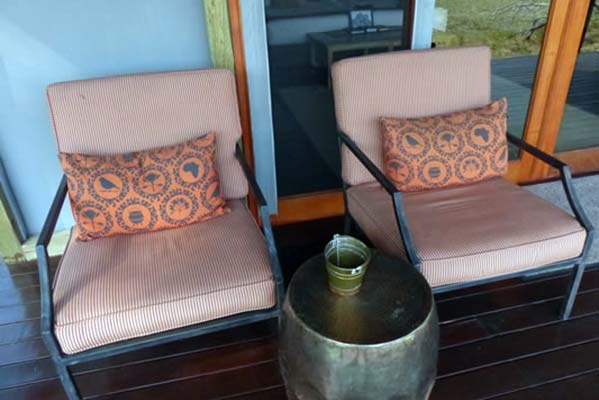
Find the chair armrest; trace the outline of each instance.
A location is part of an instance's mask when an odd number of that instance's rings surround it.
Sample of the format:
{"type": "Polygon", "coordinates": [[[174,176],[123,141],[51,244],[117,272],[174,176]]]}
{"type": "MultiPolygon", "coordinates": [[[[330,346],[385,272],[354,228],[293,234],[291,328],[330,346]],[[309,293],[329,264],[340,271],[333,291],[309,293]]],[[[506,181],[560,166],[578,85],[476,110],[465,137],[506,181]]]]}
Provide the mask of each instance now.
{"type": "Polygon", "coordinates": [[[409,227],[403,202],[402,194],[384,174],[357,145],[348,135],[339,130],[338,134],[341,144],[347,146],[348,148],[381,185],[392,197],[396,220],[400,233],[408,258],[412,265],[419,269],[420,267],[420,260],[413,242],[412,236],[409,227]]]}
{"type": "Polygon", "coordinates": [[[348,135],[340,131],[338,134],[341,142],[348,147],[348,148],[388,193],[392,195],[398,191],[390,180],[384,174],[369,158],[357,145],[348,135]]]}
{"type": "Polygon", "coordinates": [[[244,158],[240,143],[236,143],[235,155],[242,169],[254,196],[259,207],[259,212],[262,225],[262,230],[267,242],[271,267],[277,288],[277,305],[282,306],[284,292],[283,283],[283,278],[271,224],[270,219],[270,215],[267,202],[260,188],[252,171],[244,158]]]}
{"type": "Polygon", "coordinates": [[[243,155],[240,143],[239,142],[236,144],[235,155],[239,162],[253,194],[259,207],[267,206],[266,200],[256,180],[254,175],[246,161],[243,155]]]}
{"type": "Polygon", "coordinates": [[[588,238],[594,234],[595,228],[585,213],[583,208],[578,198],[577,193],[573,185],[571,172],[568,165],[555,157],[545,152],[515,136],[508,132],[507,137],[508,141],[524,151],[554,168],[560,170],[560,178],[569,204],[577,220],[586,229],[588,238]]]}
{"type": "Polygon", "coordinates": [[[52,292],[49,275],[49,260],[47,248],[54,231],[59,216],[67,193],[67,183],[66,176],[63,175],[58,187],[52,203],[36,245],[36,251],[40,284],[41,308],[41,329],[42,333],[51,331],[52,326],[53,316],[53,312],[51,296],[52,292]]]}

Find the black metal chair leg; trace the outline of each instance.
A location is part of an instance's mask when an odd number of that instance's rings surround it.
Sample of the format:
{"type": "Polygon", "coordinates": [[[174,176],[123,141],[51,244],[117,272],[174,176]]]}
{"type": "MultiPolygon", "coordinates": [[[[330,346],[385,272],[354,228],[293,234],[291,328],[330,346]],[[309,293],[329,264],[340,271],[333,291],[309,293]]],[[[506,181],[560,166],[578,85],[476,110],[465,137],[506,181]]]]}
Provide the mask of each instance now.
{"type": "Polygon", "coordinates": [[[65,365],[62,361],[58,359],[53,359],[55,367],[61,381],[64,390],[69,400],[80,400],[81,397],[73,379],[72,375],[67,365],[65,365]]]}
{"type": "Polygon", "coordinates": [[[561,314],[561,320],[568,320],[571,314],[572,310],[578,291],[583,275],[585,268],[585,264],[579,264],[574,266],[570,283],[568,294],[566,300],[563,304],[561,314]]]}

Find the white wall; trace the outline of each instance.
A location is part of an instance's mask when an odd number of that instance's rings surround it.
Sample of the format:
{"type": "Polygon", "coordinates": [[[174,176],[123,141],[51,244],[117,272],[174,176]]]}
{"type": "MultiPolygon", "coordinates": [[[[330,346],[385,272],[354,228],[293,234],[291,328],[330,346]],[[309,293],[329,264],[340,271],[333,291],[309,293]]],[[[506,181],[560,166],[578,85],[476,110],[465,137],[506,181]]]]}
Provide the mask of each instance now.
{"type": "Polygon", "coordinates": [[[416,0],[415,4],[414,23],[414,30],[412,40],[412,49],[423,49],[430,48],[432,41],[435,6],[435,0],[416,0]]]}
{"type": "MultiPolygon", "coordinates": [[[[39,233],[61,175],[47,110],[44,87],[53,82],[129,73],[211,67],[208,42],[204,24],[203,3],[199,0],[1,0],[0,5],[0,155],[30,234],[39,233]]],[[[69,212],[63,212],[58,228],[65,228],[73,223],[69,212]]]]}
{"type": "Polygon", "coordinates": [[[241,2],[242,21],[245,56],[245,60],[248,79],[248,88],[250,100],[250,107],[255,166],[257,180],[265,196],[272,214],[277,214],[277,191],[274,146],[274,133],[272,119],[267,41],[266,40],[265,12],[263,0],[253,0],[241,2]]]}

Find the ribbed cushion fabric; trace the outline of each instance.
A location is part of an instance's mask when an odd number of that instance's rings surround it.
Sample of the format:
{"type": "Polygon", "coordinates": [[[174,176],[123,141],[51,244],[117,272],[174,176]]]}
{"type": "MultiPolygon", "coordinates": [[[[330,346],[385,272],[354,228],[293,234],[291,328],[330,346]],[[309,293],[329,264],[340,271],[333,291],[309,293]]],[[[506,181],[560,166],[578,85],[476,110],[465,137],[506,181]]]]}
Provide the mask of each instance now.
{"type": "Polygon", "coordinates": [[[229,70],[212,69],[187,71],[129,75],[52,84],[48,88],[47,93],[51,116],[59,152],[99,155],[119,154],[167,146],[183,142],[210,131],[217,133],[217,167],[222,185],[222,193],[225,198],[243,198],[247,193],[248,187],[242,171],[234,155],[235,142],[241,137],[241,132],[234,76],[229,70]]]}
{"type": "MultiPolygon", "coordinates": [[[[494,179],[466,186],[404,194],[404,202],[408,221],[414,244],[422,263],[422,272],[432,286],[463,282],[520,271],[579,256],[583,248],[586,232],[573,216],[524,189],[501,178],[494,179]]],[[[348,191],[348,207],[351,214],[375,246],[388,255],[406,258],[405,251],[394,214],[391,197],[378,184],[365,184],[351,187],[348,191]]]]}
{"type": "MultiPolygon", "coordinates": [[[[444,114],[484,106],[490,102],[490,50],[485,47],[421,50],[393,52],[377,55],[345,59],[333,64],[332,75],[336,115],[338,127],[352,138],[377,166],[382,169],[383,149],[379,121],[379,117],[411,118],[444,114]]],[[[347,183],[353,185],[374,181],[373,177],[344,146],[341,154],[342,162],[342,178],[347,183]]]]}
{"type": "Polygon", "coordinates": [[[53,298],[55,318],[55,332],[63,352],[70,354],[117,341],[138,337],[244,312],[272,307],[275,303],[275,288],[264,238],[245,205],[239,200],[232,200],[227,203],[232,212],[222,217],[181,228],[138,235],[125,235],[103,238],[88,242],[71,240],[63,257],[55,280],[53,298]]]}

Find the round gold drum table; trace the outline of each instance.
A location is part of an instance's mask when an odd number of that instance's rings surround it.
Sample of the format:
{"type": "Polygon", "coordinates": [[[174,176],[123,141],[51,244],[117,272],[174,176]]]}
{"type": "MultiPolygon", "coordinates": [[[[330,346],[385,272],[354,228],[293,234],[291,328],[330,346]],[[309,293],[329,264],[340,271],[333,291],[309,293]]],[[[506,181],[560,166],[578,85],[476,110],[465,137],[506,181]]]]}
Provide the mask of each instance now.
{"type": "Polygon", "coordinates": [[[420,400],[427,399],[434,384],[438,349],[438,321],[431,290],[426,281],[414,268],[403,262],[375,252],[360,291],[354,296],[339,296],[328,290],[324,256],[316,256],[302,265],[291,281],[283,309],[280,340],[280,364],[289,399],[307,400],[364,400],[368,399],[387,400],[420,400]]]}

